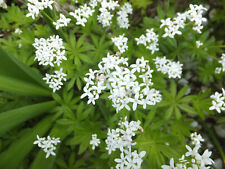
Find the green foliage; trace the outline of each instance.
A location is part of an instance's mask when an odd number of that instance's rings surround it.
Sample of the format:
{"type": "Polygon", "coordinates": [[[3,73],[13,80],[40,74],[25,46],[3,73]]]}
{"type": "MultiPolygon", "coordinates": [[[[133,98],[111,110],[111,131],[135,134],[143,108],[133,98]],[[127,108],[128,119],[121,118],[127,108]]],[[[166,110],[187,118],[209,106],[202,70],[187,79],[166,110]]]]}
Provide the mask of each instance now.
{"type": "Polygon", "coordinates": [[[189,114],[190,115],[195,115],[196,113],[195,111],[190,105],[193,98],[193,96],[185,96],[185,95],[188,91],[189,88],[187,86],[182,88],[178,93],[177,91],[177,87],[175,82],[171,80],[170,89],[169,91],[165,90],[162,91],[163,95],[163,102],[162,100],[159,104],[159,107],[165,107],[166,113],[165,118],[168,119],[175,115],[176,118],[179,119],[182,117],[182,112],[185,112],[189,114]]]}
{"type": "MultiPolygon", "coordinates": [[[[77,7],[88,1],[84,0],[72,1],[60,0],[57,5],[60,10],[49,8],[41,11],[40,15],[34,20],[26,16],[27,12],[27,4],[20,1],[15,1],[16,5],[12,3],[7,9],[0,9],[0,124],[0,169],[21,169],[25,168],[38,169],[65,169],[108,168],[116,166],[114,159],[119,157],[119,152],[114,152],[110,155],[106,152],[104,140],[107,136],[107,128],[115,129],[120,119],[126,116],[131,120],[141,120],[144,132],[139,132],[134,139],[138,152],[147,151],[141,168],[146,169],[152,168],[157,169],[164,164],[168,164],[171,157],[178,160],[185,151],[185,145],[189,143],[186,138],[190,136],[191,132],[200,129],[191,127],[191,122],[210,123],[211,127],[216,124],[225,123],[225,118],[223,114],[218,115],[208,109],[213,104],[210,95],[215,91],[224,87],[224,72],[215,76],[215,68],[221,66],[218,62],[218,58],[223,51],[223,42],[215,40],[224,36],[224,31],[214,29],[225,24],[224,16],[225,0],[219,2],[221,8],[216,10],[214,16],[210,16],[208,26],[199,34],[192,30],[192,24],[187,24],[182,31],[182,35],[177,35],[173,38],[163,38],[164,31],[160,26],[160,20],[175,17],[177,12],[182,12],[188,5],[189,1],[181,5],[174,0],[168,1],[134,0],[130,1],[134,7],[133,14],[129,16],[130,29],[120,29],[115,18],[113,18],[111,27],[104,28],[98,23],[96,11],[88,20],[85,27],[76,25],[75,20],[69,13],[73,7],[77,7]],[[152,77],[153,87],[160,91],[162,95],[162,101],[154,106],[148,105],[145,110],[139,105],[136,111],[128,111],[124,109],[117,113],[108,97],[108,91],[102,93],[94,105],[88,105],[86,98],[80,99],[85,83],[84,78],[89,69],[96,70],[101,59],[109,53],[114,55],[118,49],[112,42],[111,38],[122,34],[128,37],[128,50],[120,56],[130,59],[129,64],[135,63],[136,59],[143,56],[153,70],[152,77]],[[67,58],[60,66],[50,67],[43,67],[34,60],[35,50],[32,45],[35,38],[47,38],[52,35],[59,35],[63,40],[63,45],[66,50],[65,54],[67,58]],[[157,70],[154,64],[154,58],[164,56],[174,61],[178,61],[183,64],[182,78],[172,80],[157,70]],[[36,135],[43,136],[60,137],[61,142],[55,151],[57,156],[50,156],[47,160],[44,152],[33,145],[36,135]],[[61,67],[67,75],[67,80],[61,90],[53,93],[43,80],[44,74],[52,72],[61,67]],[[142,45],[137,45],[135,38],[139,37],[152,27],[159,37],[159,50],[153,54],[142,45]],[[61,12],[72,20],[68,26],[56,30],[53,22],[58,19],[61,12]],[[90,139],[95,132],[101,140],[101,144],[94,152],[91,148],[90,139]],[[196,41],[200,41],[204,44],[197,49],[196,41]],[[14,33],[17,28],[22,30],[21,34],[14,33]],[[214,27],[214,23],[219,24],[214,27]]],[[[207,138],[207,129],[203,128],[198,131],[204,133],[207,138]]],[[[219,142],[216,137],[212,138],[217,148],[219,142]]],[[[129,1],[118,1],[122,4],[129,1]]],[[[210,6],[211,11],[215,6],[210,6]]],[[[116,11],[111,14],[116,15],[116,11]]],[[[223,154],[222,150],[218,151],[223,154]]]]}

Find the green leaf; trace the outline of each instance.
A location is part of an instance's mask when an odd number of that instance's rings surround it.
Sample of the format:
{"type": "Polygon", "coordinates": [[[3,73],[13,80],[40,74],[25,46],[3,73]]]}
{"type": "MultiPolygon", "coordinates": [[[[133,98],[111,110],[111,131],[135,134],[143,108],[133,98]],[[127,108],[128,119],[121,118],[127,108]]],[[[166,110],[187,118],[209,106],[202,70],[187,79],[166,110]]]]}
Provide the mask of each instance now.
{"type": "Polygon", "coordinates": [[[178,101],[180,99],[187,93],[185,92],[187,92],[189,87],[187,86],[183,87],[178,93],[176,97],[178,101]]]}
{"type": "Polygon", "coordinates": [[[49,96],[50,94],[49,90],[47,86],[42,80],[41,75],[36,72],[35,72],[30,68],[16,58],[7,53],[2,49],[0,47],[0,81],[1,81],[0,85],[0,89],[12,92],[16,92],[22,94],[30,95],[49,96]]]}
{"type": "Polygon", "coordinates": [[[221,117],[218,121],[217,119],[217,123],[225,123],[225,116],[223,117],[221,117]]]}
{"type": "Polygon", "coordinates": [[[48,101],[50,102],[46,102],[32,105],[12,110],[6,112],[0,113],[0,136],[2,135],[14,127],[23,122],[44,113],[49,110],[56,106],[56,102],[54,101],[48,101]]]}
{"type": "Polygon", "coordinates": [[[152,4],[152,0],[131,0],[132,3],[134,7],[139,8],[147,8],[148,5],[152,4]]]}
{"type": "Polygon", "coordinates": [[[173,97],[174,99],[175,97],[177,92],[177,88],[176,84],[173,80],[171,81],[170,90],[171,94],[173,97]]]}
{"type": "Polygon", "coordinates": [[[164,17],[164,13],[159,3],[157,6],[157,14],[159,18],[159,19],[163,19],[164,17]]]}
{"type": "Polygon", "coordinates": [[[31,165],[30,169],[51,169],[53,168],[56,157],[57,156],[51,156],[46,159],[45,156],[46,155],[44,151],[42,150],[40,150],[36,156],[36,157],[32,164],[31,165]]]}
{"type": "Polygon", "coordinates": [[[178,105],[179,108],[188,113],[192,115],[196,115],[196,110],[195,112],[194,108],[190,107],[190,106],[185,104],[182,104],[178,105]]]}
{"type": "Polygon", "coordinates": [[[37,124],[34,128],[30,129],[24,134],[17,140],[16,139],[14,143],[12,143],[8,149],[0,154],[0,168],[9,169],[17,169],[20,164],[26,157],[30,151],[31,151],[34,146],[33,142],[37,139],[36,138],[37,135],[42,136],[47,132],[51,125],[52,119],[51,115],[37,124]]]}
{"type": "Polygon", "coordinates": [[[16,79],[11,78],[6,76],[1,76],[0,74],[0,89],[4,91],[6,91],[23,95],[32,96],[49,96],[50,94],[51,93],[47,90],[39,86],[29,83],[16,79]]]}

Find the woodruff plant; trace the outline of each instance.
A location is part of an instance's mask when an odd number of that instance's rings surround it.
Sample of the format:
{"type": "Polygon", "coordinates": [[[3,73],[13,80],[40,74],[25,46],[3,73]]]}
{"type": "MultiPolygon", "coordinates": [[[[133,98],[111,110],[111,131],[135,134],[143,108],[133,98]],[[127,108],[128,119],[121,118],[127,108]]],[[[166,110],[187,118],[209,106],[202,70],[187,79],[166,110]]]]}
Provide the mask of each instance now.
{"type": "Polygon", "coordinates": [[[0,168],[24,168],[28,166],[33,169],[54,168],[124,168],[128,169],[151,168],[175,169],[192,168],[207,169],[213,166],[214,162],[211,158],[212,151],[200,142],[212,139],[222,158],[225,159],[224,151],[216,137],[206,123],[206,119],[211,117],[215,109],[219,114],[225,110],[225,94],[221,82],[222,93],[217,92],[210,96],[210,79],[220,79],[224,75],[225,65],[224,53],[221,58],[217,60],[217,53],[221,53],[217,42],[209,36],[209,31],[204,28],[208,20],[203,16],[208,9],[203,5],[191,4],[185,9],[176,13],[174,9],[166,4],[163,10],[159,4],[157,8],[157,16],[153,18],[148,17],[144,14],[139,14],[134,1],[99,0],[81,1],[66,3],[62,1],[42,0],[28,0],[27,3],[7,6],[5,2],[0,0],[0,7],[4,8],[0,17],[1,29],[8,32],[0,41],[1,47],[16,56],[5,53],[1,48],[0,73],[2,96],[8,103],[9,107],[4,107],[0,117],[0,136],[7,140],[7,144],[3,144],[2,152],[0,156],[0,168]],[[10,135],[15,134],[19,139],[15,144],[6,134],[10,135]],[[135,15],[140,15],[142,21],[135,21],[135,15]],[[15,163],[9,163],[10,158],[16,158],[15,163]],[[29,152],[31,160],[24,161],[29,152]],[[21,152],[20,157],[14,157],[16,152],[21,152]],[[32,147],[35,143],[43,150],[32,147]],[[204,133],[203,137],[195,131],[204,133]],[[204,64],[210,61],[210,67],[204,64]],[[201,84],[200,88],[194,84],[201,84]],[[25,96],[21,100],[20,95],[25,96]],[[51,97],[55,101],[49,101],[51,97]],[[33,121],[29,119],[36,117],[33,121]]]}

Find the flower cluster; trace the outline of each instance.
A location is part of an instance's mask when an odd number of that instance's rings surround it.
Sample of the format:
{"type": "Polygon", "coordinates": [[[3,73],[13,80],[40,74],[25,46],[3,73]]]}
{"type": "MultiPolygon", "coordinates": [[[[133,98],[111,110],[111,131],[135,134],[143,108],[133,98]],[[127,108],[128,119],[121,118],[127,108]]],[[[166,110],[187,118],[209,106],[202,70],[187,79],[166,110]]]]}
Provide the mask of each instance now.
{"type": "Polygon", "coordinates": [[[180,35],[183,33],[179,30],[182,28],[184,28],[185,24],[185,23],[187,19],[194,23],[193,30],[198,31],[196,32],[201,33],[201,29],[203,28],[202,23],[208,21],[203,16],[204,11],[206,11],[206,7],[205,9],[202,5],[194,5],[190,4],[190,9],[187,11],[183,13],[178,13],[176,18],[170,19],[172,18],[162,19],[161,22],[160,28],[164,27],[165,34],[164,32],[163,37],[167,37],[174,38],[175,34],[180,35]]]}
{"type": "Polygon", "coordinates": [[[147,49],[151,50],[151,52],[153,55],[155,51],[159,51],[158,44],[159,46],[158,41],[158,35],[155,33],[153,27],[152,29],[148,29],[145,31],[147,31],[146,35],[141,35],[139,38],[135,38],[136,42],[137,40],[137,45],[142,44],[145,46],[146,46],[147,49]]]}
{"type": "Polygon", "coordinates": [[[201,29],[203,29],[203,25],[202,24],[207,21],[207,19],[203,17],[203,13],[208,10],[201,5],[194,5],[190,4],[190,10],[187,11],[187,17],[190,21],[194,23],[194,25],[193,30],[198,31],[196,32],[201,33],[201,29]]]}
{"type": "Polygon", "coordinates": [[[88,18],[94,13],[94,8],[95,8],[97,4],[96,5],[96,1],[91,1],[89,5],[91,6],[88,6],[85,2],[85,4],[76,9],[75,10],[74,12],[70,12],[70,15],[74,17],[76,20],[76,24],[79,25],[85,26],[85,22],[86,23],[88,18]]]}
{"type": "Polygon", "coordinates": [[[178,16],[172,20],[171,18],[168,18],[164,20],[163,18],[161,21],[161,23],[160,28],[164,27],[164,30],[165,32],[162,37],[166,37],[175,38],[173,37],[177,34],[180,35],[182,34],[181,31],[179,31],[180,28],[184,28],[184,25],[186,20],[186,16],[187,15],[183,14],[178,13],[178,16]]]}
{"type": "Polygon", "coordinates": [[[25,16],[30,17],[30,16],[34,19],[39,15],[40,11],[41,10],[45,10],[43,9],[50,7],[48,8],[52,9],[52,5],[54,2],[54,0],[40,0],[42,1],[36,0],[28,0],[29,3],[26,5],[28,5],[28,9],[29,13],[25,16]]]}
{"type": "Polygon", "coordinates": [[[7,6],[7,5],[4,0],[0,0],[0,7],[5,8],[6,10],[7,6]]]}
{"type": "Polygon", "coordinates": [[[136,136],[135,132],[139,130],[143,132],[143,130],[141,126],[140,127],[141,122],[139,121],[133,121],[129,122],[127,121],[127,117],[125,117],[125,120],[120,122],[119,124],[119,128],[113,129],[108,129],[107,138],[105,141],[107,145],[106,149],[110,155],[112,151],[116,151],[116,149],[119,149],[121,153],[120,158],[116,158],[114,161],[117,163],[116,167],[117,169],[121,168],[134,169],[138,169],[141,167],[142,159],[145,155],[146,153],[147,152],[143,151],[138,154],[136,150],[132,152],[132,146],[136,144],[133,140],[132,137],[136,136]]]}
{"type": "Polygon", "coordinates": [[[128,14],[132,14],[133,10],[131,4],[128,2],[127,2],[121,7],[120,11],[117,12],[118,17],[117,18],[117,22],[120,28],[123,28],[128,29],[129,25],[130,26],[128,18],[128,14]]]}
{"type": "Polygon", "coordinates": [[[106,0],[101,0],[101,5],[100,10],[99,8],[100,13],[97,17],[98,22],[100,22],[103,26],[104,27],[110,26],[113,15],[110,12],[110,10],[115,10],[115,8],[119,6],[118,1],[116,1],[110,0],[109,2],[106,0]]]}
{"type": "Polygon", "coordinates": [[[225,54],[223,53],[219,61],[220,64],[222,64],[222,67],[217,67],[216,69],[216,73],[218,73],[218,74],[222,72],[220,71],[225,72],[225,54]]]}
{"type": "Polygon", "coordinates": [[[49,87],[53,89],[53,92],[55,92],[55,91],[60,89],[63,84],[62,81],[66,81],[66,78],[65,78],[67,75],[61,71],[63,71],[62,67],[59,71],[55,71],[55,74],[51,75],[46,73],[46,77],[43,78],[49,86],[49,87]]]}
{"type": "Polygon", "coordinates": [[[90,142],[91,146],[92,144],[92,148],[94,151],[96,146],[97,148],[100,143],[100,141],[101,140],[97,139],[97,134],[92,134],[92,140],[90,142]]]}
{"type": "Polygon", "coordinates": [[[61,64],[62,60],[67,60],[67,58],[65,56],[65,49],[63,45],[63,40],[57,35],[53,35],[46,39],[42,38],[39,39],[35,38],[35,42],[33,45],[36,49],[35,55],[36,54],[35,60],[38,60],[40,65],[44,65],[45,66],[49,65],[53,67],[54,67],[54,64],[57,64],[58,66],[61,64]]]}
{"type": "Polygon", "coordinates": [[[112,38],[112,42],[116,45],[120,52],[120,53],[124,53],[128,48],[127,44],[128,38],[123,36],[125,35],[123,34],[121,35],[118,36],[120,37],[116,37],[112,38]]]}
{"type": "Polygon", "coordinates": [[[108,53],[106,58],[103,58],[101,62],[98,64],[99,70],[94,71],[90,69],[90,72],[86,74],[88,76],[84,80],[86,81],[86,85],[84,88],[85,93],[81,95],[81,98],[88,97],[88,104],[91,103],[95,104],[95,100],[99,99],[99,94],[106,89],[110,90],[109,98],[113,101],[113,107],[116,107],[117,112],[125,107],[128,110],[130,110],[129,103],[133,104],[132,109],[136,110],[138,104],[143,106],[143,108],[146,108],[146,105],[155,105],[156,103],[161,101],[161,94],[155,88],[150,88],[153,84],[151,80],[153,71],[147,63],[149,63],[142,57],[141,59],[137,59],[135,64],[130,65],[130,69],[126,67],[128,67],[127,58],[119,57],[116,55],[111,55],[108,53]]]}
{"type": "Polygon", "coordinates": [[[55,156],[55,154],[54,150],[56,149],[56,145],[61,142],[60,139],[61,138],[53,138],[55,137],[51,138],[49,135],[46,139],[45,137],[41,138],[37,135],[37,140],[33,142],[35,143],[32,144],[37,144],[38,146],[39,147],[43,149],[46,154],[46,158],[47,158],[51,155],[55,156]]]}
{"type": "Polygon", "coordinates": [[[176,164],[174,164],[174,160],[172,157],[170,160],[170,165],[161,165],[162,169],[176,169],[191,168],[196,169],[200,168],[203,169],[207,169],[211,168],[208,166],[211,165],[215,162],[210,158],[212,152],[208,151],[208,149],[206,149],[202,155],[198,152],[201,147],[201,142],[205,141],[204,140],[201,136],[199,133],[199,135],[196,133],[192,133],[191,136],[192,144],[194,145],[193,149],[188,145],[186,145],[187,152],[182,156],[176,164]]]}
{"type": "Polygon", "coordinates": [[[70,22],[72,20],[70,18],[66,18],[63,14],[60,14],[60,18],[55,22],[52,23],[55,25],[57,30],[61,27],[67,26],[70,22]]]}
{"type": "Polygon", "coordinates": [[[214,99],[212,101],[212,106],[208,109],[211,110],[215,110],[219,113],[222,113],[220,112],[225,110],[225,91],[222,87],[222,93],[215,92],[215,94],[210,96],[210,98],[214,99]]]}
{"type": "Polygon", "coordinates": [[[164,74],[168,74],[169,76],[169,78],[181,78],[182,71],[182,67],[183,65],[182,63],[181,65],[179,61],[175,62],[172,61],[168,59],[167,60],[165,56],[161,58],[159,57],[154,58],[156,59],[152,59],[155,61],[156,69],[164,74]]]}

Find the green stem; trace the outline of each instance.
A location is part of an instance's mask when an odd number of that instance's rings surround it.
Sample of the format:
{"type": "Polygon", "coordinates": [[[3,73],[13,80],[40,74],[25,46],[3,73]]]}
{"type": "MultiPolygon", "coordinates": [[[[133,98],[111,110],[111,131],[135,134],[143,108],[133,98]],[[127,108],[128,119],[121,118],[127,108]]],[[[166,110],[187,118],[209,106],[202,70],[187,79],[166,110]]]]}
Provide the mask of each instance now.
{"type": "Polygon", "coordinates": [[[220,154],[224,164],[225,166],[225,153],[222,146],[221,145],[219,141],[216,136],[212,130],[213,129],[210,129],[204,121],[201,121],[201,125],[202,124],[204,128],[207,132],[209,136],[214,143],[218,150],[220,154]]]}

